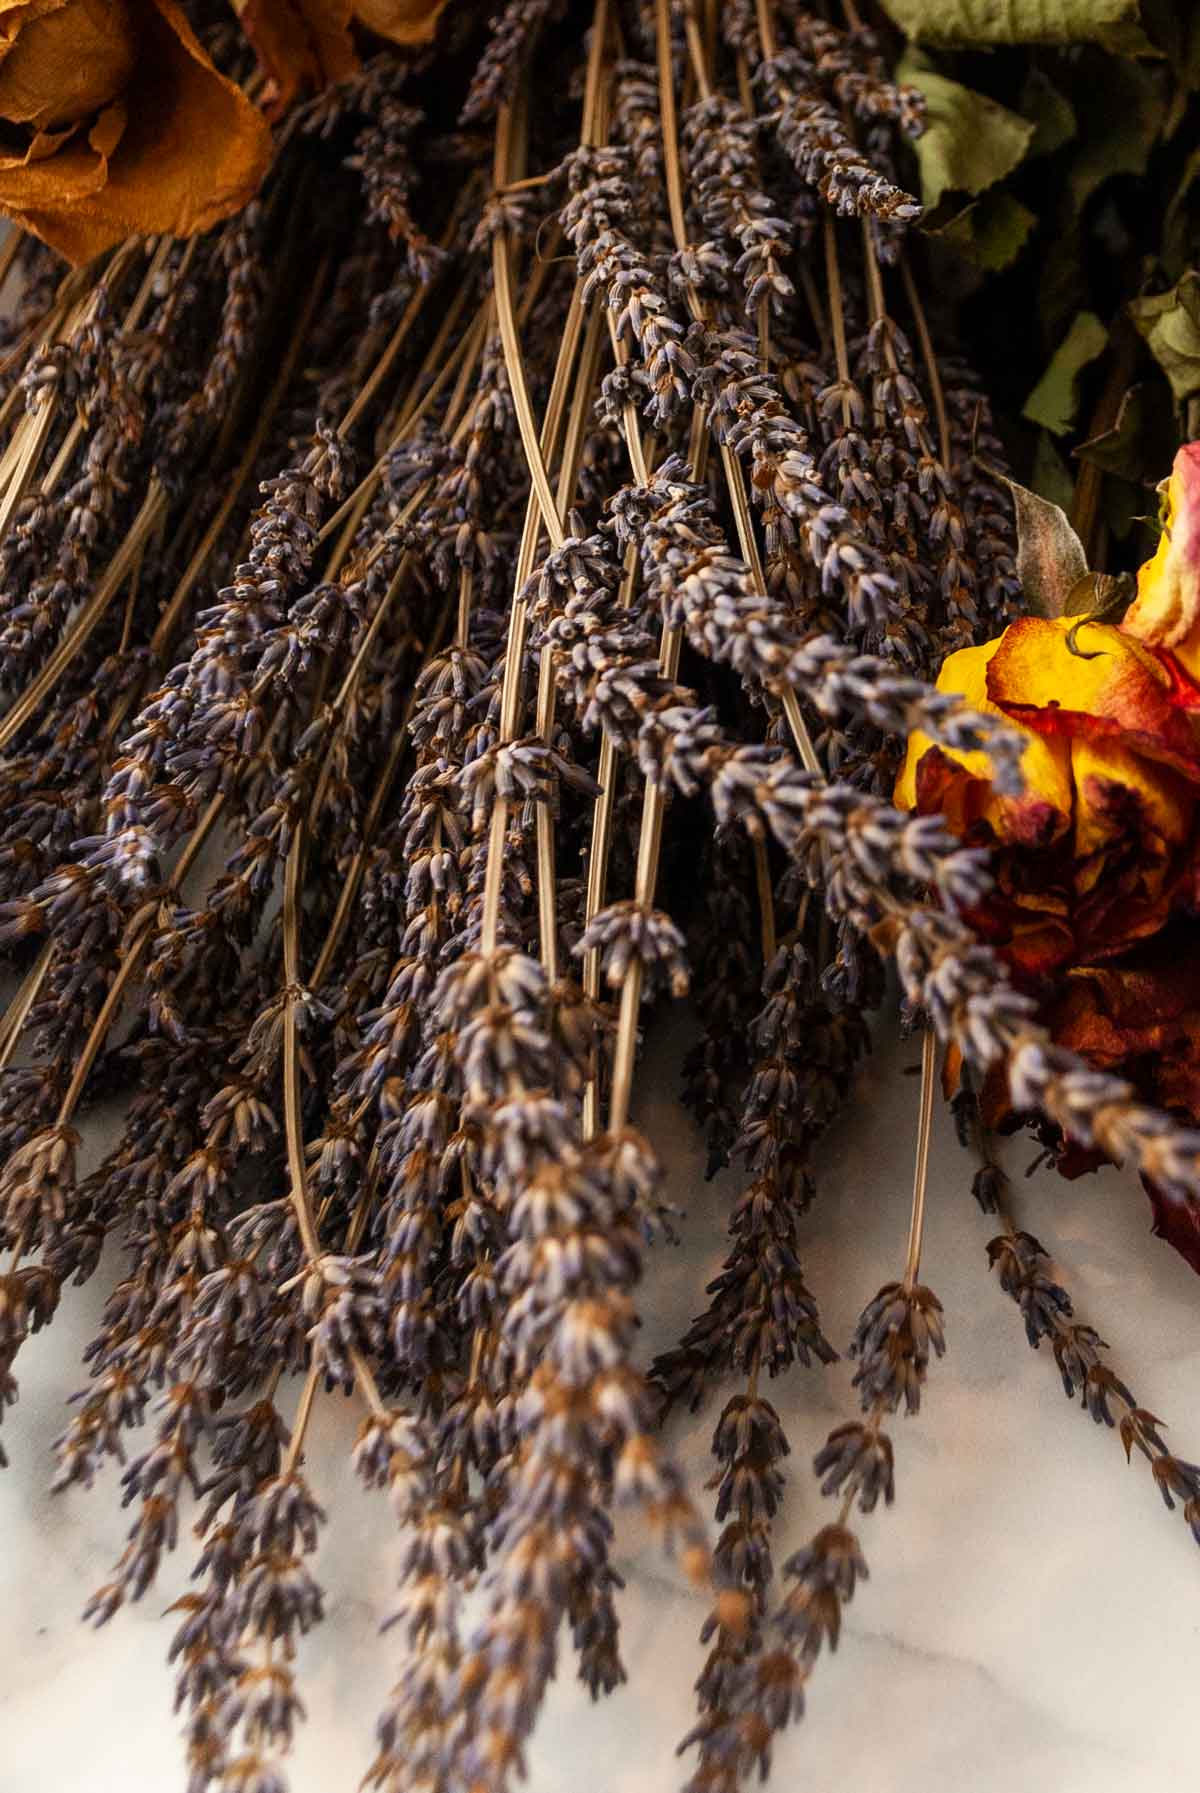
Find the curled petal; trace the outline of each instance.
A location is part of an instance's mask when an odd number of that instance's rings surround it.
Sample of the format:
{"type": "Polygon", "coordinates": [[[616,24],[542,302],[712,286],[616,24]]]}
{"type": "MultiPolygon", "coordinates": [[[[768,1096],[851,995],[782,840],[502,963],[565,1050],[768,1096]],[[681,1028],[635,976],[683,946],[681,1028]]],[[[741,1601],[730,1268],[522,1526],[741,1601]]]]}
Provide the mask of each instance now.
{"type": "Polygon", "coordinates": [[[360,64],[350,29],[354,22],[400,46],[414,47],[430,43],[447,0],[243,0],[238,6],[239,20],[271,84],[267,109],[273,117],[284,111],[300,90],[343,80],[355,73],[360,64]]]}
{"type": "MultiPolygon", "coordinates": [[[[129,0],[129,6],[110,9],[117,22],[128,16],[137,52],[127,82],[91,125],[66,134],[39,133],[24,153],[0,157],[0,208],[78,265],[131,234],[165,232],[184,236],[207,228],[245,203],[258,188],[270,154],[270,136],[264,120],[240,89],[214,69],[174,0],[129,0]]],[[[82,0],[71,0],[50,18],[74,20],[77,6],[93,23],[95,9],[82,0]]],[[[21,46],[18,36],[15,49],[0,66],[0,94],[4,72],[21,46]]],[[[103,75],[103,85],[111,84],[116,58],[103,75]]],[[[49,24],[49,18],[38,18],[29,29],[49,24]]]]}
{"type": "Polygon", "coordinates": [[[19,6],[0,18],[0,118],[44,132],[72,126],[97,114],[122,95],[134,72],[138,48],[128,0],[38,0],[38,4],[19,6]]]}
{"type": "MultiPolygon", "coordinates": [[[[952,750],[936,747],[920,730],[912,734],[893,797],[898,806],[928,813],[942,812],[953,831],[964,836],[979,823],[986,823],[1000,842],[1042,843],[1057,836],[1067,827],[1073,806],[1068,746],[1064,743],[1029,730],[1021,765],[1023,791],[1016,797],[1001,796],[994,790],[994,767],[987,752],[952,750]]],[[[937,679],[938,690],[960,695],[971,707],[984,713],[999,714],[999,707],[989,694],[989,668],[1005,637],[960,651],[948,656],[937,679]]]]}
{"type": "Polygon", "coordinates": [[[1183,445],[1177,452],[1167,490],[1163,532],[1155,555],[1139,569],[1137,597],[1124,618],[1124,628],[1146,643],[1171,649],[1183,659],[1194,676],[1200,669],[1200,441],[1183,445]]]}
{"type": "Polygon", "coordinates": [[[400,46],[418,46],[432,41],[439,18],[448,0],[357,0],[354,9],[355,17],[370,30],[400,46]]]}
{"type": "Polygon", "coordinates": [[[350,32],[351,0],[247,0],[238,6],[239,21],[271,85],[266,109],[272,117],[285,110],[299,91],[349,78],[359,66],[350,32]]]}
{"type": "Polygon", "coordinates": [[[999,641],[987,669],[988,697],[1004,713],[1048,740],[1116,741],[1139,754],[1174,766],[1191,778],[1200,781],[1200,745],[1164,659],[1116,626],[1069,618],[1047,619],[1024,617],[1011,624],[999,641]]]}

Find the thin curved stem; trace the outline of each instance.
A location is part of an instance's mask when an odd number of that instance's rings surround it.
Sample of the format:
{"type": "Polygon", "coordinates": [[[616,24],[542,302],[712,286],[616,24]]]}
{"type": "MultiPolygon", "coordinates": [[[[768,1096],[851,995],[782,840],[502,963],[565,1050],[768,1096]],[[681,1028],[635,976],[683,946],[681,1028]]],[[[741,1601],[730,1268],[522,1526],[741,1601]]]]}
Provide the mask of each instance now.
{"type": "Polygon", "coordinates": [[[918,1129],[909,1233],[903,1282],[906,1289],[911,1290],[915,1286],[919,1270],[925,1218],[934,1097],[936,1085],[937,1037],[933,1027],[927,1027],[923,1039],[918,1129]]]}

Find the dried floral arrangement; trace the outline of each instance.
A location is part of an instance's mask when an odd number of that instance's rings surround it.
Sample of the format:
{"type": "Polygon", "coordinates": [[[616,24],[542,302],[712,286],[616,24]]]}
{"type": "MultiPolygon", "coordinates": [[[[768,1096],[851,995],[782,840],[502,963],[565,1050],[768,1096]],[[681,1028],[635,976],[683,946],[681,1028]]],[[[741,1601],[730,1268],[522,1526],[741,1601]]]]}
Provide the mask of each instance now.
{"type": "Polygon", "coordinates": [[[1197,454],[1183,449],[1136,601],[1053,504],[1011,481],[986,398],[914,238],[930,94],[896,75],[899,39],[784,4],[513,0],[490,22],[468,7],[254,3],[88,7],[69,0],[20,18],[0,56],[0,111],[20,137],[0,198],[23,225],[3,253],[20,298],[5,328],[0,479],[0,937],[18,978],[0,1029],[0,1365],[12,1401],[19,1348],[116,1239],[127,1256],[58,1450],[60,1490],[119,1462],[129,1546],[87,1609],[101,1623],[151,1588],[165,1551],[195,1548],[195,1587],[171,1615],[190,1788],[275,1793],[300,1707],[294,1644],[321,1619],[321,1507],[303,1458],[314,1402],[353,1399],[363,1411],[354,1464],[399,1523],[398,1673],[367,1784],[500,1793],[518,1777],[548,1681],[568,1649],[594,1695],[622,1679],[611,1511],[632,1504],[712,1597],[687,1786],[725,1793],[764,1771],[867,1565],[851,1516],[893,1501],[892,1414],[917,1411],[944,1319],[920,1274],[926,1162],[939,1067],[976,1155],[975,1193],[1001,1226],[989,1253],[1030,1337],[1200,1536],[1200,1468],[1174,1455],[1009,1207],[991,1130],[1030,1121],[1065,1168],[1108,1156],[1142,1173],[1164,1231],[1194,1253],[1200,1164],[1191,1082],[1159,1076],[1191,1022],[1160,1015],[1154,1040],[1103,1027],[1194,904],[1197,454]],[[798,1257],[816,1143],[849,1095],[891,962],[924,1051],[913,1203],[897,1220],[896,1277],[868,1299],[850,1349],[860,1413],[836,1427],[814,1465],[834,1518],[777,1570],[771,1544],[788,1446],[765,1382],[833,1353],[798,1257]],[[644,1367],[635,1348],[643,1256],[672,1225],[633,1096],[644,1005],[693,981],[699,1022],[685,1090],[717,1164],[745,1166],[724,1268],[679,1347],[644,1367]],[[715,1520],[674,1464],[662,1419],[717,1393],[715,1520]],[[179,114],[161,106],[167,67],[200,109],[227,108],[219,182],[198,162],[165,179],[179,114]],[[66,104],[53,30],[98,17],[95,80],[66,104]],[[116,1148],[84,1171],[78,1130],[92,1102],[122,1091],[129,1104],[116,1148]],[[291,1375],[302,1388],[290,1428],[279,1410],[291,1375]]]}

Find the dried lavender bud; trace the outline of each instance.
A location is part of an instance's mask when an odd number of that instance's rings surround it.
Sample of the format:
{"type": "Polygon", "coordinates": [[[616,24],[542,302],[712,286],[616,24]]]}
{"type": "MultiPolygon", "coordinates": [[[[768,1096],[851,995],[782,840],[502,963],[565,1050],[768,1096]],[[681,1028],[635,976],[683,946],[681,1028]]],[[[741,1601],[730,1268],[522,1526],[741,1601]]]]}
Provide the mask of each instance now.
{"type": "Polygon", "coordinates": [[[850,1354],[860,1360],[853,1382],[860,1391],[864,1412],[879,1403],[887,1411],[895,1411],[903,1401],[909,1414],[918,1412],[931,1351],[940,1357],[945,1349],[941,1304],[930,1290],[920,1285],[886,1284],[863,1311],[856,1328],[850,1354]]]}
{"type": "Polygon", "coordinates": [[[813,65],[799,50],[783,51],[762,64],[760,76],[769,105],[779,113],[777,129],[781,145],[805,181],[816,187],[829,205],[841,215],[870,214],[882,219],[907,223],[920,216],[921,204],[875,169],[854,146],[839,115],[820,90],[813,65]]]}
{"type": "Polygon", "coordinates": [[[1108,1347],[1093,1328],[1076,1319],[1069,1294],[1053,1276],[1049,1256],[1030,1233],[1018,1231],[1007,1221],[1007,1230],[988,1243],[988,1262],[997,1272],[1002,1287],[1022,1311],[1028,1341],[1035,1350],[1048,1339],[1068,1400],[1078,1395],[1082,1406],[1096,1424],[1117,1429],[1128,1461],[1135,1450],[1147,1461],[1156,1487],[1169,1511],[1182,1501],[1184,1519],[1200,1544],[1200,1466],[1174,1456],[1162,1437],[1163,1422],[1140,1405],[1130,1387],[1103,1358],[1108,1347]]]}
{"type": "Polygon", "coordinates": [[[822,1478],[821,1493],[827,1495],[837,1494],[848,1486],[852,1488],[864,1513],[872,1512],[881,1494],[888,1506],[894,1499],[893,1454],[890,1440],[886,1435],[860,1422],[852,1421],[835,1428],[814,1460],[814,1472],[822,1478]]]}

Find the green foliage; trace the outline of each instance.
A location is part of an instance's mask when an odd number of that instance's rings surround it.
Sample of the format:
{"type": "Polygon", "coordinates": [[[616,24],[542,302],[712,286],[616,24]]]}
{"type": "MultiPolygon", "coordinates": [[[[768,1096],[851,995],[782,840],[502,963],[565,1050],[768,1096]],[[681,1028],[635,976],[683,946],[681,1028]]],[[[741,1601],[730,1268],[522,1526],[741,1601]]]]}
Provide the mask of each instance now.
{"type": "Polygon", "coordinates": [[[1141,54],[1153,49],[1142,25],[1138,0],[882,0],[886,11],[911,39],[922,44],[942,46],[1094,43],[1123,55],[1141,54]]]}
{"type": "Polygon", "coordinates": [[[1104,352],[1108,342],[1108,331],[1094,312],[1082,311],[1075,318],[1068,333],[1025,403],[1022,416],[1059,436],[1069,433],[1075,422],[1078,408],[1080,377],[1084,369],[1104,352]]]}
{"type": "Polygon", "coordinates": [[[949,191],[977,196],[1004,179],[1024,159],[1034,134],[1034,123],[940,73],[924,55],[910,49],[896,70],[898,79],[919,88],[925,97],[928,110],[927,126],[916,144],[923,202],[932,211],[949,191]]]}
{"type": "Polygon", "coordinates": [[[1146,494],[1166,470],[1182,434],[1200,431],[1200,4],[1157,0],[882,0],[910,39],[901,72],[926,95],[931,128],[917,150],[927,210],[923,225],[946,301],[956,305],[996,406],[1009,455],[1036,494],[1078,517],[1090,548],[1132,553],[1134,523],[1149,507],[1146,494]]]}
{"type": "Polygon", "coordinates": [[[1024,246],[1037,221],[1034,213],[1007,191],[997,190],[985,194],[965,207],[943,226],[936,228],[935,234],[965,253],[980,268],[987,272],[997,272],[1010,265],[1024,246]]]}
{"type": "Polygon", "coordinates": [[[1018,109],[1035,127],[1027,152],[1027,160],[1052,154],[1077,137],[1078,126],[1074,107],[1041,67],[1035,66],[1030,68],[1022,87],[1018,109]]]}
{"type": "Polygon", "coordinates": [[[1074,479],[1053,437],[1044,429],[1038,433],[1030,479],[1031,488],[1041,497],[1065,510],[1070,506],[1074,493],[1074,479]]]}
{"type": "Polygon", "coordinates": [[[1157,382],[1137,381],[1123,392],[1114,424],[1079,446],[1076,453],[1080,460],[1093,463],[1104,473],[1136,487],[1154,484],[1171,461],[1176,443],[1176,433],[1169,408],[1162,403],[1157,382]]]}
{"type": "Polygon", "coordinates": [[[1163,82],[1165,70],[1119,59],[1095,57],[1091,62],[1092,78],[1079,83],[1077,98],[1079,137],[1069,153],[1067,168],[1067,201],[1072,215],[1078,216],[1104,183],[1117,175],[1142,175],[1146,170],[1150,153],[1163,124],[1166,109],[1163,82]]]}
{"type": "Polygon", "coordinates": [[[1191,269],[1167,292],[1135,300],[1129,307],[1130,317],[1168,380],[1175,398],[1181,402],[1200,390],[1200,274],[1191,269]]]}

